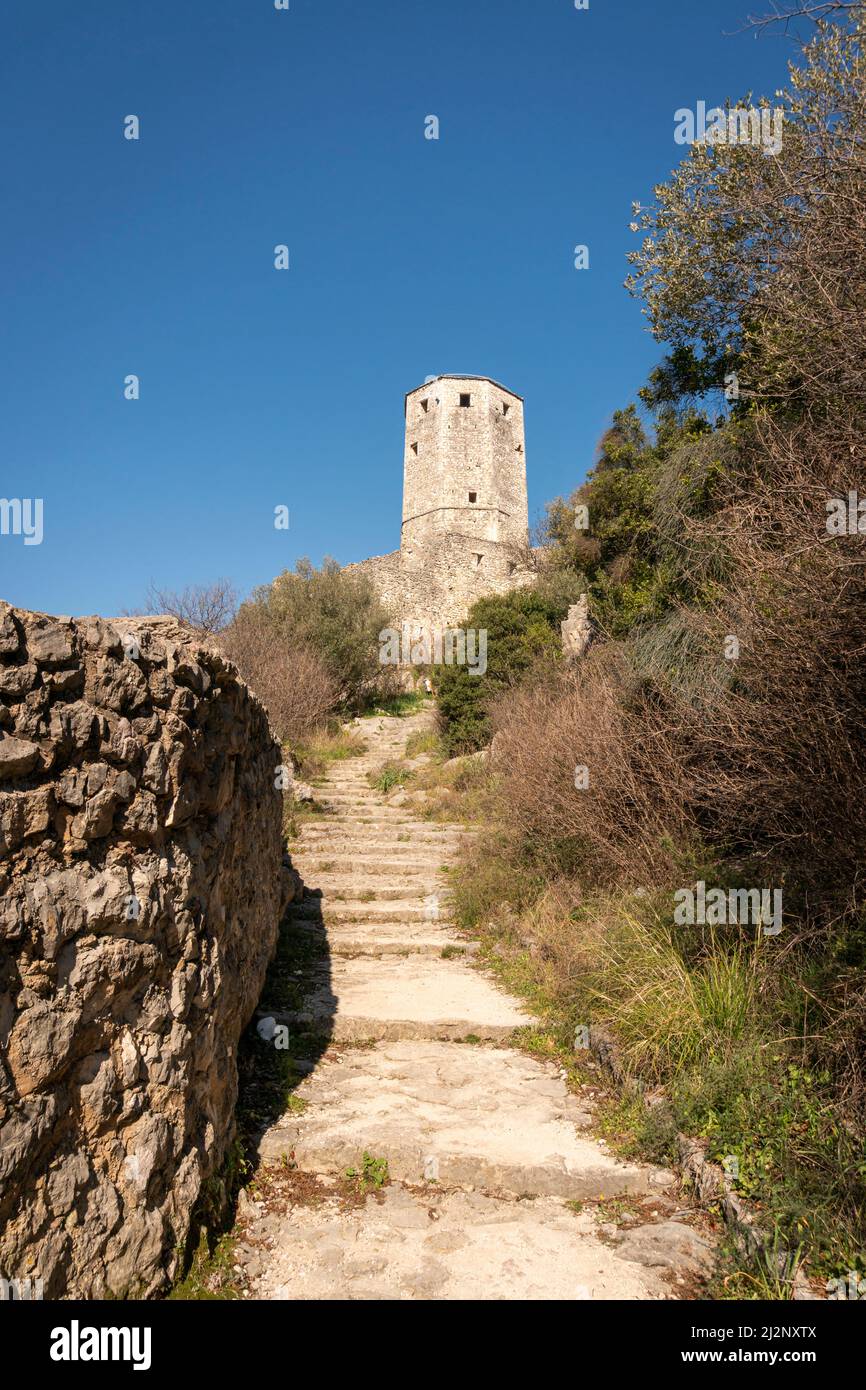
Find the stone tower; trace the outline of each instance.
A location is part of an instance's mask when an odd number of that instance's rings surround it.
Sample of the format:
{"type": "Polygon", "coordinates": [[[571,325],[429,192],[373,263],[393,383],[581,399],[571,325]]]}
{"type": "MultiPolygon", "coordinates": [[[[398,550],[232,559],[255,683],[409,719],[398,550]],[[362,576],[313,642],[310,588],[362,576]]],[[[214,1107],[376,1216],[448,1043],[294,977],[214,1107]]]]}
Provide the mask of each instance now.
{"type": "Polygon", "coordinates": [[[527,586],[536,581],[535,563],[529,546],[523,399],[487,377],[444,374],[406,394],[401,549],[346,567],[371,579],[381,601],[396,625],[437,632],[462,622],[477,599],[527,586]]]}
{"type": "Polygon", "coordinates": [[[408,393],[405,399],[405,444],[401,553],[409,567],[424,563],[448,535],[478,544],[468,549],[479,569],[485,568],[498,575],[508,565],[498,547],[521,548],[528,544],[528,511],[522,398],[486,377],[447,375],[439,376],[408,393]]]}

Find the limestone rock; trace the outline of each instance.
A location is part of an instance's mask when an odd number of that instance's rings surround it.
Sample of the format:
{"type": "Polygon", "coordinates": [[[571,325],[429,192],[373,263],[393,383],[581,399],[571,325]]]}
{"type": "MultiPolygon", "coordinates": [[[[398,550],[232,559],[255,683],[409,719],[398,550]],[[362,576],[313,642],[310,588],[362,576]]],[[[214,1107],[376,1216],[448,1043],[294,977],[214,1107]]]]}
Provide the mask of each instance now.
{"type": "Polygon", "coordinates": [[[21,644],[20,632],[15,620],[13,611],[8,604],[0,602],[0,653],[4,658],[15,654],[19,651],[21,644]]]}
{"type": "Polygon", "coordinates": [[[22,698],[33,686],[37,678],[37,669],[34,662],[26,662],[0,666],[0,695],[12,701],[22,698]]]}
{"type": "Polygon", "coordinates": [[[616,1249],[620,1258],[648,1266],[664,1267],[679,1271],[687,1269],[696,1274],[707,1274],[713,1266],[713,1248],[707,1240],[692,1228],[674,1220],[636,1227],[626,1233],[616,1249]]]}
{"type": "Polygon", "coordinates": [[[3,737],[0,741],[0,778],[14,778],[22,776],[33,770],[39,759],[39,749],[37,745],[28,741],[12,737],[3,737]]]}
{"type": "Polygon", "coordinates": [[[590,620],[587,594],[582,594],[577,604],[569,607],[567,617],[561,623],[562,648],[566,660],[576,660],[584,654],[590,643],[592,636],[592,625],[590,620]]]}
{"type": "Polygon", "coordinates": [[[51,667],[65,664],[72,660],[74,654],[69,631],[59,624],[47,622],[37,625],[28,631],[28,652],[38,665],[51,667]]]}
{"type": "Polygon", "coordinates": [[[46,831],[49,827],[54,801],[54,793],[52,787],[41,787],[32,791],[4,793],[0,795],[0,851],[9,853],[28,838],[46,831]]]}

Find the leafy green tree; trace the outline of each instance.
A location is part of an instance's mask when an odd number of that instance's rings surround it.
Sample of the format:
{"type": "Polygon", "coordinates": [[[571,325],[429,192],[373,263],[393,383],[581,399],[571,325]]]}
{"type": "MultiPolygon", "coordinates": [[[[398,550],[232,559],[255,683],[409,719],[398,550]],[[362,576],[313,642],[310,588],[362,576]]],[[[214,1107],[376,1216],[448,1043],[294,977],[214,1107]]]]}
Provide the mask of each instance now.
{"type": "Polygon", "coordinates": [[[561,657],[560,623],[578,595],[574,580],[564,583],[555,581],[529,589],[518,590],[503,596],[491,596],[480,599],[471,608],[463,626],[468,629],[486,633],[486,671],[475,675],[466,665],[446,665],[435,669],[435,684],[446,747],[452,755],[477,750],[489,742],[491,734],[489,711],[491,703],[503,690],[514,684],[532,667],[555,664],[561,657]]]}
{"type": "Polygon", "coordinates": [[[390,617],[381,604],[367,576],[343,570],[335,560],[326,556],[320,569],[316,569],[306,557],[298,561],[294,571],[285,571],[268,586],[263,586],[254,592],[251,602],[272,626],[275,638],[312,648],[320,656],[340,693],[340,703],[346,708],[359,709],[382,678],[382,668],[379,662],[379,632],[390,623],[390,617]]]}
{"type": "Polygon", "coordinates": [[[644,237],[631,256],[630,291],[644,298],[652,331],[673,349],[648,389],[656,401],[723,385],[724,372],[731,364],[737,372],[743,400],[801,411],[816,402],[837,410],[863,399],[860,327],[866,305],[866,161],[863,154],[866,117],[866,6],[838,5],[833,22],[821,20],[790,71],[788,87],[760,105],[784,112],[780,147],[772,152],[748,143],[696,143],[667,181],[655,188],[653,203],[637,212],[633,228],[644,237]]]}
{"type": "MultiPolygon", "coordinates": [[[[659,516],[667,500],[685,508],[697,505],[697,493],[682,486],[677,494],[669,482],[681,465],[685,477],[695,468],[691,452],[697,442],[716,436],[705,416],[690,406],[678,409],[668,405],[658,411],[654,440],[650,439],[634,405],[615,413],[612,424],[601,440],[598,458],[587,479],[567,500],[559,498],[548,506],[545,538],[549,546],[548,563],[554,570],[573,571],[589,596],[593,618],[608,637],[625,636],[637,622],[659,618],[670,605],[692,594],[685,533],[673,537],[679,517],[659,516]]],[[[712,504],[714,477],[704,465],[705,490],[699,502],[706,508],[712,504]]]]}

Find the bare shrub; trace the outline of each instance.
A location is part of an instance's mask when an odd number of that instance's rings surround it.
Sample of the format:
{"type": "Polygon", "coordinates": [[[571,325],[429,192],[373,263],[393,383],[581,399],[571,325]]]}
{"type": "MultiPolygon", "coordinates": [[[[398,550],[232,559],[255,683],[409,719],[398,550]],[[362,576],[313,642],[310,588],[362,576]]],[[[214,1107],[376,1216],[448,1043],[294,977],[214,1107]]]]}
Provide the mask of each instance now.
{"type": "Polygon", "coordinates": [[[250,610],[271,621],[293,646],[297,641],[318,654],[340,689],[340,703],[348,710],[358,711],[374,700],[392,698],[400,688],[393,669],[384,667],[380,661],[379,633],[392,623],[388,613],[380,603],[369,577],[342,567],[327,556],[318,570],[306,558],[297,561],[294,571],[285,571],[269,585],[255,591],[250,602],[244,605],[243,612],[250,610]]]}
{"type": "Polygon", "coordinates": [[[169,614],[198,632],[213,634],[221,632],[231,621],[237,609],[238,593],[229,580],[221,578],[208,585],[189,585],[181,591],[161,589],[151,583],[148,589],[145,613],[156,615],[169,614]]]}
{"type": "Polygon", "coordinates": [[[570,871],[579,869],[594,882],[668,882],[693,836],[685,808],[688,775],[679,758],[676,725],[661,701],[649,702],[634,679],[620,646],[598,647],[574,670],[528,682],[503,695],[494,712],[497,766],[500,770],[502,810],[528,841],[535,843],[537,856],[570,871]],[[580,788],[575,780],[579,769],[586,769],[587,785],[580,788]]]}
{"type": "Polygon", "coordinates": [[[828,535],[826,502],[852,485],[852,459],[843,426],[783,425],[758,417],[751,464],[737,484],[730,502],[710,523],[728,558],[729,583],[710,605],[689,615],[693,646],[703,648],[700,663],[709,697],[681,709],[682,728],[704,772],[689,794],[695,816],[716,841],[738,854],[770,861],[779,872],[832,898],[858,878],[866,849],[866,823],[850,809],[858,804],[866,772],[866,643],[861,616],[866,609],[866,535],[828,535]],[[723,659],[727,636],[737,637],[740,655],[733,662],[723,659]]]}
{"type": "Polygon", "coordinates": [[[249,611],[242,614],[222,636],[222,646],[245,680],[262,700],[281,739],[293,746],[303,742],[323,724],[338,703],[339,689],[320,656],[304,643],[287,639],[275,625],[259,614],[249,611]]]}

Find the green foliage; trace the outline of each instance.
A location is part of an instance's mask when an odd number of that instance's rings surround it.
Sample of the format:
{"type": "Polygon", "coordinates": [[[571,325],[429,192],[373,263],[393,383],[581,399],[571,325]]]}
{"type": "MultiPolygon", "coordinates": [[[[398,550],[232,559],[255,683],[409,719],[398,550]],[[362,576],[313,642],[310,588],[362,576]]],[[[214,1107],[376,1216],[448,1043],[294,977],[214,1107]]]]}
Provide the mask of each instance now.
{"type": "Polygon", "coordinates": [[[489,710],[491,700],[531,669],[556,663],[561,657],[560,624],[568,612],[569,600],[568,591],[555,592],[542,585],[501,596],[484,597],[474,604],[462,626],[487,634],[486,672],[474,675],[468,666],[448,665],[436,668],[436,690],[446,752],[453,755],[474,751],[484,746],[491,737],[489,710]]]}
{"type": "Polygon", "coordinates": [[[413,772],[398,762],[390,761],[368,776],[369,783],[375,789],[385,793],[412,780],[413,772]]]}
{"type": "Polygon", "coordinates": [[[233,1234],[224,1234],[210,1247],[206,1231],[201,1229],[200,1239],[184,1276],[176,1281],[168,1295],[169,1301],[234,1301],[242,1296],[235,1271],[235,1251],[237,1242],[233,1234]]]}
{"type": "Polygon", "coordinates": [[[364,1192],[371,1190],[376,1191],[389,1183],[390,1179],[387,1158],[377,1158],[365,1150],[360,1167],[351,1167],[346,1169],[345,1176],[356,1183],[359,1191],[364,1192]]]}
{"type": "MultiPolygon", "coordinates": [[[[757,402],[798,407],[811,395],[833,394],[838,409],[856,409],[861,400],[862,359],[855,349],[864,309],[862,209],[866,187],[862,154],[866,24],[862,4],[814,7],[837,13],[820,21],[790,70],[786,87],[756,104],[783,113],[784,136],[770,158],[758,142],[696,142],[647,205],[636,204],[633,228],[641,241],[629,257],[633,269],[626,285],[642,298],[654,335],[672,348],[664,366],[655,373],[643,398],[655,403],[722,388],[725,372],[733,366],[745,393],[737,410],[741,413],[757,402]]],[[[738,105],[753,106],[750,93],[738,105]]]]}
{"type": "Polygon", "coordinates": [[[606,637],[626,637],[639,624],[656,621],[677,604],[697,597],[696,580],[704,579],[712,567],[701,561],[700,542],[687,523],[710,513],[721,494],[731,451],[725,432],[730,425],[714,431],[705,416],[689,408],[663,407],[658,414],[654,440],[650,440],[633,404],[615,413],[612,425],[601,440],[597,462],[586,480],[567,500],[560,498],[548,505],[544,536],[549,546],[550,583],[561,583],[563,572],[579,578],[578,588],[588,593],[592,617],[606,637]]]}
{"type": "Polygon", "coordinates": [[[459,927],[471,932],[479,930],[492,912],[499,909],[509,917],[526,910],[536,901],[544,886],[543,879],[530,863],[515,854],[512,842],[508,838],[498,839],[488,833],[479,852],[467,854],[449,879],[449,900],[459,927]]]}
{"type": "Polygon", "coordinates": [[[407,759],[413,759],[423,755],[437,756],[441,752],[439,736],[434,729],[424,729],[413,732],[407,739],[404,752],[407,759]]]}
{"type": "Polygon", "coordinates": [[[307,645],[318,653],[339,688],[342,706],[356,711],[373,697],[382,678],[382,668],[379,662],[379,632],[390,623],[389,615],[381,605],[368,577],[343,570],[334,560],[326,557],[318,571],[306,558],[297,562],[294,572],[285,571],[268,586],[256,590],[250,602],[268,617],[276,632],[292,642],[307,645]]]}
{"type": "Polygon", "coordinates": [[[651,409],[662,407],[679,407],[684,400],[703,397],[712,391],[718,391],[725,381],[726,375],[737,368],[740,359],[729,352],[712,352],[700,357],[693,347],[680,344],[672,350],[658,366],[651,371],[646,386],[638,392],[640,400],[651,409]]]}
{"type": "Polygon", "coordinates": [[[178,1300],[220,1300],[233,1299],[239,1296],[233,1267],[235,1239],[229,1228],[232,1224],[234,1205],[239,1191],[251,1172],[251,1165],[241,1140],[236,1135],[229,1144],[220,1169],[208,1177],[203,1184],[194,1208],[185,1245],[178,1249],[178,1272],[168,1298],[178,1300]]]}
{"type": "MultiPolygon", "coordinates": [[[[792,1273],[802,1257],[810,1274],[828,1278],[861,1268],[866,1234],[864,928],[862,819],[847,815],[863,777],[862,537],[828,547],[822,510],[858,451],[863,432],[862,344],[866,322],[866,167],[863,160],[866,12],[860,4],[818,24],[784,93],[785,142],[772,156],[750,144],[696,144],[635,221],[642,240],[631,281],[667,354],[639,397],[656,414],[652,431],[632,405],[616,414],[585,484],[547,507],[547,582],[583,589],[602,641],[562,680],[531,684],[532,660],[487,686],[500,692],[515,679],[527,688],[508,693],[498,716],[504,753],[488,793],[497,831],[449,877],[457,921],[480,934],[491,966],[528,999],[554,1043],[588,1022],[612,1037],[629,1084],[610,1119],[625,1147],[656,1162],[675,1163],[679,1132],[704,1137],[710,1157],[737,1169],[734,1185],[769,1238],[761,1254],[726,1274],[720,1296],[790,1298],[792,1273]],[[719,884],[784,883],[785,931],[770,941],[733,930],[679,932],[672,923],[672,886],[699,878],[719,884]],[[593,780],[579,810],[571,791],[572,748],[586,736],[593,780]],[[720,392],[734,370],[741,396],[716,420],[692,404],[720,392]],[[600,853],[565,860],[578,830],[600,853]],[[739,634],[743,650],[728,662],[723,634],[739,634]]],[[[484,736],[490,705],[479,688],[473,705],[454,674],[442,690],[449,736],[456,743],[484,736]]]]}
{"type": "Polygon", "coordinates": [[[571,1066],[575,1024],[593,1024],[615,1039],[619,1058],[633,1084],[601,1112],[600,1125],[622,1155],[675,1166],[680,1133],[706,1139],[708,1157],[734,1172],[734,1191],[748,1200],[762,1230],[769,1233],[769,1251],[787,1255],[789,1263],[729,1260],[728,1291],[719,1286],[715,1296],[790,1297],[790,1277],[802,1254],[808,1257],[810,1272],[824,1279],[861,1267],[866,1206],[866,1142],[845,1116],[829,1070],[803,1064],[794,1003],[802,996],[795,983],[773,971],[767,943],[720,932],[705,935],[699,947],[689,935],[680,940],[672,929],[669,895],[594,894],[573,910],[516,856],[513,839],[504,834],[469,852],[452,879],[452,899],[459,924],[482,937],[486,960],[509,989],[523,995],[544,1023],[546,1039],[555,1041],[563,1065],[571,1066]],[[640,1093],[662,1081],[666,1092],[647,1108],[640,1093]]]}
{"type": "Polygon", "coordinates": [[[363,718],[373,718],[383,715],[402,717],[406,717],[420,712],[427,707],[428,698],[424,692],[419,690],[405,691],[400,690],[393,694],[377,699],[373,707],[363,711],[363,718]]]}

